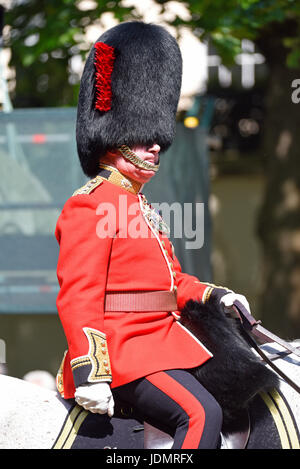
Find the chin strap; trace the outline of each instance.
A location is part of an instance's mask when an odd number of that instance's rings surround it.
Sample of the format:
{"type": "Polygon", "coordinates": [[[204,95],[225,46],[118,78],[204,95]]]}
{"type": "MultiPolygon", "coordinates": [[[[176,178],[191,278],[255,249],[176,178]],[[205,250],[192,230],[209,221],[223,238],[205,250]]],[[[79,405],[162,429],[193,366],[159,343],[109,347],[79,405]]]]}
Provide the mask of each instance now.
{"type": "Polygon", "coordinates": [[[119,152],[120,151],[124,158],[128,160],[134,165],[141,169],[157,172],[159,168],[160,164],[154,165],[148,162],[143,160],[136,155],[128,146],[124,145],[118,147],[119,152]]]}

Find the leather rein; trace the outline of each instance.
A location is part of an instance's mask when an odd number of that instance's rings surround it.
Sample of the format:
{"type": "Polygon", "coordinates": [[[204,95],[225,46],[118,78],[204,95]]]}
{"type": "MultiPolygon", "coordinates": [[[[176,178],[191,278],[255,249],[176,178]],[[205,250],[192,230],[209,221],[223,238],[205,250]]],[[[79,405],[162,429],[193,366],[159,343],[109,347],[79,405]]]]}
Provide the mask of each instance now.
{"type": "Polygon", "coordinates": [[[233,307],[232,306],[233,314],[229,313],[230,316],[239,319],[250,345],[252,346],[263,360],[298,393],[300,394],[300,387],[279,368],[274,364],[274,360],[290,354],[294,354],[300,358],[300,347],[295,347],[290,343],[280,338],[266,329],[261,325],[261,321],[255,319],[246,309],[240,301],[236,300],[233,307]],[[286,350],[282,353],[277,353],[273,355],[273,359],[266,354],[259,346],[254,338],[259,340],[262,344],[275,342],[286,350]]]}

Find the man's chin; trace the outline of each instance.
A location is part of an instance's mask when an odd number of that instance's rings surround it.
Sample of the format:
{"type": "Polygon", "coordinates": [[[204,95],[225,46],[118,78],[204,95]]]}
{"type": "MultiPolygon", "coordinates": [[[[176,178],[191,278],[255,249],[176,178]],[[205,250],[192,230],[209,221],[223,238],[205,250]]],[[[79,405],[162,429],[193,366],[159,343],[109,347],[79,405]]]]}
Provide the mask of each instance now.
{"type": "Polygon", "coordinates": [[[138,173],[136,172],[133,174],[128,175],[131,179],[143,185],[150,181],[155,174],[156,174],[154,171],[140,170],[139,169],[138,173]]]}

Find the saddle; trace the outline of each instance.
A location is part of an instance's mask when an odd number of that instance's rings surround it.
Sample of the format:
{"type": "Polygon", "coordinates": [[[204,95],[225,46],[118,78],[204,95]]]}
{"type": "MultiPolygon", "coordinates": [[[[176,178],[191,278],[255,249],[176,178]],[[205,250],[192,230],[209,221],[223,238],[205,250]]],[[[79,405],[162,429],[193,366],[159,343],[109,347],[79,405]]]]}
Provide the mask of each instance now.
{"type": "MultiPolygon", "coordinates": [[[[58,399],[62,401],[68,411],[65,421],[53,445],[52,449],[170,449],[173,444],[173,440],[171,436],[147,423],[139,420],[133,409],[123,403],[116,401],[116,407],[114,416],[110,419],[107,415],[93,414],[83,409],[81,406],[77,405],[74,399],[64,400],[58,395],[58,399]]],[[[244,415],[246,432],[237,432],[226,435],[221,434],[221,449],[243,449],[247,444],[250,432],[249,417],[246,411],[244,415]]]]}
{"type": "MultiPolygon", "coordinates": [[[[225,434],[221,433],[221,440],[220,449],[245,449],[250,435],[250,422],[249,415],[246,410],[243,417],[244,420],[243,425],[246,430],[239,432],[240,431],[233,432],[229,434],[225,434]]],[[[173,444],[173,440],[170,435],[161,431],[147,423],[144,423],[144,449],[171,449],[173,444]]]]}

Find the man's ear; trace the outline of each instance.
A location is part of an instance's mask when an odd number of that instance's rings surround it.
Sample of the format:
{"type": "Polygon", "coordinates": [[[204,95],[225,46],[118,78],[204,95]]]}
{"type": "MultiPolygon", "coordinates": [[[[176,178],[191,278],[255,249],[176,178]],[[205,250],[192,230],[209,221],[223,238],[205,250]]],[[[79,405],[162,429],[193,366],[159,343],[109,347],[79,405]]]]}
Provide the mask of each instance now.
{"type": "Polygon", "coordinates": [[[120,153],[118,149],[116,148],[112,148],[111,150],[107,150],[105,157],[106,155],[108,158],[111,157],[115,157],[120,155],[120,153]]]}
{"type": "Polygon", "coordinates": [[[111,150],[107,150],[106,154],[100,159],[100,162],[108,164],[113,162],[118,156],[122,156],[121,155],[118,149],[109,149],[111,150]]]}
{"type": "Polygon", "coordinates": [[[107,153],[108,154],[113,155],[111,156],[116,156],[120,154],[119,150],[117,149],[110,149],[112,150],[108,150],[107,153]]]}

